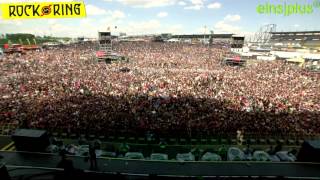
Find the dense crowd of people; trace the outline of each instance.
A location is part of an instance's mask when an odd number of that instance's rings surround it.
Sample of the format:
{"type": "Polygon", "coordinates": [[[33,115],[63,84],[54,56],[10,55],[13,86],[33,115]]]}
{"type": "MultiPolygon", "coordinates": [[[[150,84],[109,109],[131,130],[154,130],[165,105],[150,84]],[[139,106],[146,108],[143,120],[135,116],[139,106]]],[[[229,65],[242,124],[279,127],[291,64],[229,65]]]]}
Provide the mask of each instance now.
{"type": "Polygon", "coordinates": [[[252,133],[262,135],[286,135],[290,134],[303,135],[314,135],[320,133],[320,75],[307,72],[300,68],[280,61],[268,62],[253,62],[244,67],[234,67],[222,65],[220,60],[228,53],[229,49],[217,48],[211,48],[201,45],[141,42],[127,42],[114,45],[114,50],[130,58],[130,63],[119,62],[110,64],[98,63],[94,58],[94,47],[90,45],[75,45],[36,52],[29,52],[24,55],[18,56],[14,54],[2,57],[0,61],[0,124],[15,123],[22,127],[46,129],[52,131],[61,131],[71,133],[112,134],[142,134],[149,132],[165,136],[186,136],[236,134],[237,130],[241,129],[246,133],[252,133]],[[121,72],[120,68],[126,68],[131,71],[121,72]]]}

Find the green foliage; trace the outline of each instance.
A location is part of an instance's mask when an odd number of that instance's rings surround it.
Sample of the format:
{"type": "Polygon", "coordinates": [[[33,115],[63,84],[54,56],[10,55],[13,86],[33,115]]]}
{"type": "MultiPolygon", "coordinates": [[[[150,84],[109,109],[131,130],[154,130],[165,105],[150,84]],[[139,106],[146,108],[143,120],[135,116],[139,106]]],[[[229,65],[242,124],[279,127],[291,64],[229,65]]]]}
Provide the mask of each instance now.
{"type": "Polygon", "coordinates": [[[9,41],[13,44],[20,44],[20,39],[22,42],[22,44],[27,45],[28,45],[28,43],[27,39],[29,39],[30,43],[33,44],[34,44],[34,39],[36,40],[37,44],[41,44],[47,42],[59,42],[57,41],[62,40],[66,41],[71,40],[71,38],[65,37],[58,38],[58,37],[45,36],[41,37],[42,36],[36,36],[32,34],[20,33],[16,34],[6,34],[6,38],[0,38],[0,46],[2,46],[4,44],[9,43],[9,41]]]}
{"type": "Polygon", "coordinates": [[[27,34],[19,33],[17,34],[6,34],[6,38],[9,39],[13,39],[17,40],[22,39],[28,39],[26,38],[32,39],[36,37],[32,34],[27,34]]]}

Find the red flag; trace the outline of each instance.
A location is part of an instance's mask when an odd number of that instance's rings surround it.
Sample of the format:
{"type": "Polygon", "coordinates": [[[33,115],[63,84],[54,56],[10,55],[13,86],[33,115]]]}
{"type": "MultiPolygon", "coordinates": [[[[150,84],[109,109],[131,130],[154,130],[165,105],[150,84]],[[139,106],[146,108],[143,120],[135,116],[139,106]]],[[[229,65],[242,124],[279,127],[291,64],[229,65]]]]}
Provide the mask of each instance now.
{"type": "Polygon", "coordinates": [[[97,51],[96,54],[97,57],[101,57],[106,56],[106,52],[102,51],[97,51]]]}
{"type": "Polygon", "coordinates": [[[238,61],[242,61],[241,60],[240,56],[236,56],[234,59],[234,60],[240,62],[238,61]]]}
{"type": "Polygon", "coordinates": [[[4,46],[4,49],[8,49],[9,48],[9,44],[4,44],[3,48],[4,46]]]}

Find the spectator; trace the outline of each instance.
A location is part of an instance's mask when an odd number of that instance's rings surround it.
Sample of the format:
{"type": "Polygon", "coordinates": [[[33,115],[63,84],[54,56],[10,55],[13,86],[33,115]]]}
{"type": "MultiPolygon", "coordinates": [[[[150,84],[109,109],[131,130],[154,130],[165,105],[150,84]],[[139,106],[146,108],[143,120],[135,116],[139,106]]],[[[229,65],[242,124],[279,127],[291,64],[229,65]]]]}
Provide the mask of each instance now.
{"type": "Polygon", "coordinates": [[[67,158],[66,153],[67,152],[61,151],[60,152],[61,160],[57,166],[57,168],[61,168],[64,169],[65,173],[69,174],[73,172],[74,170],[73,164],[72,160],[67,158]]]}
{"type": "Polygon", "coordinates": [[[96,149],[93,143],[90,143],[89,148],[89,154],[90,166],[90,170],[98,170],[97,161],[95,149],[96,151],[96,149]]]}

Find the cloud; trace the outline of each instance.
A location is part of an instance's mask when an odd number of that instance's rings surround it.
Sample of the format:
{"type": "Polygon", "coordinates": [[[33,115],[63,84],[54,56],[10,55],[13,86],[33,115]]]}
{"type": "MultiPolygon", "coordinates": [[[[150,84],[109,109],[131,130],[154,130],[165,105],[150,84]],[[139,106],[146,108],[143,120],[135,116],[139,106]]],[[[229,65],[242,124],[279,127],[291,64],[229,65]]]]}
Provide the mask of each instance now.
{"type": "Polygon", "coordinates": [[[183,1],[179,1],[178,4],[178,5],[183,6],[187,5],[187,3],[183,1]]]}
{"type": "Polygon", "coordinates": [[[183,25],[179,24],[173,24],[175,25],[167,24],[162,24],[161,21],[160,21],[156,19],[151,19],[153,20],[141,21],[131,21],[128,23],[123,24],[118,27],[120,33],[121,32],[125,32],[128,34],[132,35],[151,34],[170,33],[176,33],[174,34],[183,33],[183,25]]]}
{"type": "Polygon", "coordinates": [[[137,8],[146,8],[161,7],[166,6],[173,5],[178,1],[176,0],[116,0],[119,2],[125,5],[131,6],[137,8]]]}
{"type": "Polygon", "coordinates": [[[57,32],[66,32],[71,31],[72,33],[73,29],[72,27],[57,23],[55,25],[54,23],[51,27],[51,30],[56,33],[57,32]]]}
{"type": "Polygon", "coordinates": [[[16,26],[22,26],[23,24],[21,20],[1,20],[0,18],[0,26],[3,25],[10,25],[13,26],[11,25],[16,26]]]}
{"type": "Polygon", "coordinates": [[[232,15],[228,14],[224,19],[224,21],[228,21],[233,22],[241,20],[241,16],[239,15],[232,15]]]}
{"type": "Polygon", "coordinates": [[[166,12],[161,12],[157,14],[157,17],[162,18],[163,18],[168,16],[168,13],[166,12]]]}
{"type": "Polygon", "coordinates": [[[126,17],[125,13],[121,11],[117,10],[113,10],[115,11],[109,11],[108,14],[110,14],[113,19],[121,19],[126,17]]]}
{"type": "Polygon", "coordinates": [[[196,5],[203,4],[205,2],[202,0],[190,0],[191,3],[196,5]]]}
{"type": "Polygon", "coordinates": [[[96,6],[89,4],[90,5],[86,5],[86,11],[88,15],[103,15],[107,14],[107,11],[106,10],[96,6]]]}
{"type": "Polygon", "coordinates": [[[215,32],[224,33],[240,33],[242,28],[238,26],[235,24],[236,22],[241,20],[241,16],[239,15],[233,15],[229,14],[225,16],[223,20],[217,22],[214,26],[215,30],[214,30],[215,32]]]}
{"type": "Polygon", "coordinates": [[[160,29],[161,25],[160,21],[156,20],[149,20],[149,21],[131,22],[130,22],[126,28],[125,27],[127,33],[132,34],[150,33],[155,33],[160,29]]]}
{"type": "Polygon", "coordinates": [[[184,9],[189,10],[199,10],[204,7],[200,5],[195,5],[193,6],[189,6],[184,8],[184,9]]]}
{"type": "Polygon", "coordinates": [[[214,28],[215,28],[214,32],[223,33],[239,33],[241,29],[242,28],[234,25],[233,25],[226,23],[228,22],[223,21],[219,21],[215,24],[214,28]]]}
{"type": "Polygon", "coordinates": [[[96,16],[99,15],[110,15],[108,16],[114,19],[118,19],[125,18],[126,16],[124,12],[117,10],[112,11],[110,10],[108,11],[99,7],[98,7],[90,4],[86,6],[86,11],[88,15],[96,16]]]}
{"type": "Polygon", "coordinates": [[[216,3],[212,3],[207,6],[207,8],[212,9],[217,9],[221,8],[222,4],[221,6],[221,3],[215,2],[216,3]]]}
{"type": "Polygon", "coordinates": [[[57,20],[55,19],[49,19],[48,22],[49,26],[50,25],[57,23],[57,20]]]}
{"type": "Polygon", "coordinates": [[[189,0],[191,4],[191,5],[184,8],[184,9],[189,10],[199,10],[203,8],[204,6],[204,0],[189,0]]]}

